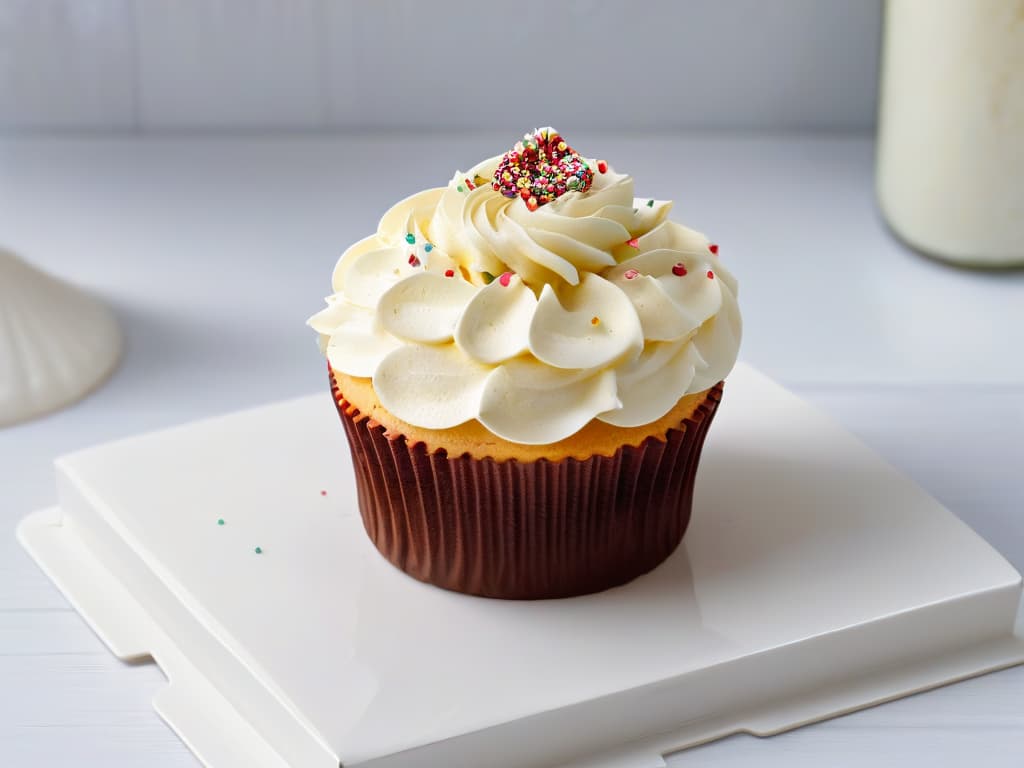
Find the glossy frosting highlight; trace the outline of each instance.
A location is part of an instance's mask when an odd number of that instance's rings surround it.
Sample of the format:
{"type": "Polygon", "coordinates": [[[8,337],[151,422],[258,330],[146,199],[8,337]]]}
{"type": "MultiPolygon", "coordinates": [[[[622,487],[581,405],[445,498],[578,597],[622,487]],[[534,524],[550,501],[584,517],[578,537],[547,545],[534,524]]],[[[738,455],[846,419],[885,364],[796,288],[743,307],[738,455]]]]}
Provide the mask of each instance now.
{"type": "Polygon", "coordinates": [[[404,422],[438,430],[476,419],[501,439],[523,444],[546,444],[568,437],[595,418],[619,426],[639,426],[659,420],[684,395],[705,390],[724,378],[735,362],[741,333],[736,281],[720,261],[706,237],[666,218],[673,203],[634,198],[633,179],[591,159],[586,163],[597,171],[587,192],[570,191],[531,211],[523,197],[504,197],[489,183],[502,158],[496,156],[454,176],[446,187],[427,190],[400,202],[383,215],[376,234],[353,245],[338,260],[326,309],[309,319],[333,368],[351,376],[370,377],[382,404],[404,422]]]}

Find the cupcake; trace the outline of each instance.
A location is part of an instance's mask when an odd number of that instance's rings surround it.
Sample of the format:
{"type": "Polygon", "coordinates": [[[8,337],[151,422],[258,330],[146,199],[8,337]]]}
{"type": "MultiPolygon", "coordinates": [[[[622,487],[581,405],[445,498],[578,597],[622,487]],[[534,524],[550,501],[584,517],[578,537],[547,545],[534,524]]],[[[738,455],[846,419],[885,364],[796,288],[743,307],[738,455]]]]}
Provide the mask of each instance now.
{"type": "Polygon", "coordinates": [[[364,529],[382,555],[412,577],[444,588],[487,597],[522,599],[565,597],[616,587],[656,567],[677,548],[689,521],[695,475],[704,438],[721,399],[722,381],[735,363],[741,331],[736,282],[718,258],[718,248],[703,235],[668,219],[672,202],[634,197],[633,180],[604,161],[582,157],[552,128],[529,133],[509,151],[456,174],[447,185],[411,195],[385,213],[375,234],[355,243],[339,258],[326,308],[309,319],[327,359],[331,390],[350,445],[364,529]]]}

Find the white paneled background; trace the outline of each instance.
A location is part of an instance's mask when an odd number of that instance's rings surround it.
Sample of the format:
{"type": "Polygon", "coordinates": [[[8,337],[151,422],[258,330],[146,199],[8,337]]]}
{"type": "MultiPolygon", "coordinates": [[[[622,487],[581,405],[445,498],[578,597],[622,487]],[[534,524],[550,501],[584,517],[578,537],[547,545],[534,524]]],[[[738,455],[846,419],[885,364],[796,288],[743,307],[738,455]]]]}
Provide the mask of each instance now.
{"type": "Polygon", "coordinates": [[[537,123],[635,129],[870,130],[874,122],[882,0],[599,0],[488,2],[469,0],[53,0],[0,0],[0,132],[112,130],[122,132],[373,129],[404,130],[517,126],[537,123]]]}

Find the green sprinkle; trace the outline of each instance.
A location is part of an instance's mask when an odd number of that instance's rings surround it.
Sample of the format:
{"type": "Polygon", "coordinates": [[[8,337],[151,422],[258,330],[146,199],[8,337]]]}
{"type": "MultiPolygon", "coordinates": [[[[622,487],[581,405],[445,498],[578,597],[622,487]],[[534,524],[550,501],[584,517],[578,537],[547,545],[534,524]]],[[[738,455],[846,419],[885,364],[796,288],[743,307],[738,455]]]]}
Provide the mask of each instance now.
{"type": "Polygon", "coordinates": [[[465,189],[462,184],[457,186],[457,191],[460,192],[464,192],[465,190],[465,189]]]}
{"type": "Polygon", "coordinates": [[[495,275],[485,271],[481,273],[486,284],[490,284],[495,279],[495,275]]]}
{"type": "Polygon", "coordinates": [[[408,234],[407,234],[405,239],[408,244],[414,244],[416,239],[414,235],[415,234],[410,233],[408,234]]]}
{"type": "Polygon", "coordinates": [[[652,200],[648,200],[647,205],[649,207],[653,208],[654,202],[653,198],[652,200]]]}
{"type": "Polygon", "coordinates": [[[638,213],[638,209],[636,208],[634,208],[633,211],[634,214],[636,214],[638,213]]]}
{"type": "Polygon", "coordinates": [[[254,550],[255,553],[258,554],[262,554],[263,551],[261,547],[260,546],[256,546],[254,550]]]}
{"type": "Polygon", "coordinates": [[[219,518],[217,521],[217,525],[219,526],[223,526],[225,524],[225,520],[223,518],[219,518]]]}

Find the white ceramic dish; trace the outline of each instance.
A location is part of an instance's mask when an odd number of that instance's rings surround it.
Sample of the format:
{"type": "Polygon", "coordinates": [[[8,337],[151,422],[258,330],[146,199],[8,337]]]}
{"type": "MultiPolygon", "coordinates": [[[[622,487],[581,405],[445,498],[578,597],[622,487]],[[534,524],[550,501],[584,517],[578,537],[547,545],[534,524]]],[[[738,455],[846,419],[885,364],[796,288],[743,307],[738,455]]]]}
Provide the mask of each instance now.
{"type": "Polygon", "coordinates": [[[501,602],[448,593],[410,580],[379,557],[361,530],[344,436],[327,393],[109,444],[57,460],[60,508],[34,513],[19,528],[21,541],[120,658],[153,657],[170,679],[154,705],[206,765],[398,768],[412,766],[656,766],[665,753],[739,731],[765,735],[1023,661],[1024,642],[1013,630],[1022,588],[1019,573],[962,522],[821,414],[742,364],[731,376],[701,463],[691,527],[680,548],[662,567],[630,584],[598,595],[559,601],[501,602]]]}
{"type": "Polygon", "coordinates": [[[108,307],[82,290],[37,269],[8,251],[0,250],[0,427],[33,418],[61,408],[81,398],[101,383],[112,371],[120,358],[122,337],[113,314],[108,307]]]}

